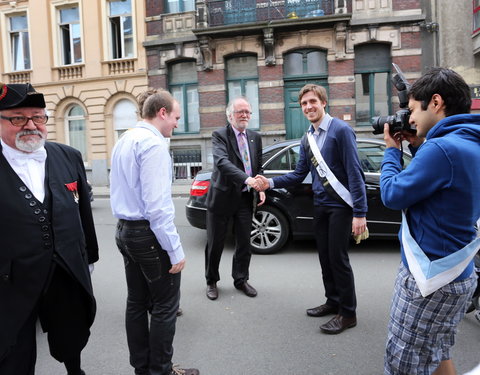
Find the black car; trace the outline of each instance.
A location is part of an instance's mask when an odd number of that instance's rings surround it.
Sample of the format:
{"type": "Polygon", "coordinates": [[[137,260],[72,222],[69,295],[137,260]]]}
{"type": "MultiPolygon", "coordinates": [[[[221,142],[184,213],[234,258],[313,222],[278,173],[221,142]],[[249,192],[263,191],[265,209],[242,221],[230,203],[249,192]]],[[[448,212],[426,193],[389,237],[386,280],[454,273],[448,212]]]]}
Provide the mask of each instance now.
{"type": "MultiPolygon", "coordinates": [[[[290,237],[301,238],[313,238],[313,206],[312,177],[309,173],[303,183],[291,188],[283,188],[267,190],[266,195],[266,202],[258,208],[253,221],[251,236],[252,252],[263,254],[271,254],[281,249],[290,237]]],[[[367,222],[371,237],[384,238],[391,238],[396,237],[400,226],[401,216],[400,212],[386,208],[381,201],[379,184],[381,164],[385,148],[384,141],[373,139],[357,139],[357,147],[361,165],[365,174],[368,205],[367,222]]],[[[273,144],[263,149],[263,160],[264,174],[267,178],[285,174],[294,170],[299,158],[300,140],[296,139],[273,144]]],[[[191,225],[202,229],[206,229],[206,197],[210,183],[211,171],[206,170],[198,172],[191,187],[190,196],[186,206],[186,217],[191,225]]],[[[411,162],[411,156],[404,152],[404,168],[411,162]]]]}

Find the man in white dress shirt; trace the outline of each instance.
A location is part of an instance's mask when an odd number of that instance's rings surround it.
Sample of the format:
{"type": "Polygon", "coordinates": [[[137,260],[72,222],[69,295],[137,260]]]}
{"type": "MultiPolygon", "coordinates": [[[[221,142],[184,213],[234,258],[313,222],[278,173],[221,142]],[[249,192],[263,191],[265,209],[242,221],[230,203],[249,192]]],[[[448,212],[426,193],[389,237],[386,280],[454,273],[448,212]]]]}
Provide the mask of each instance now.
{"type": "Polygon", "coordinates": [[[143,121],[138,122],[136,127],[126,132],[113,149],[110,180],[112,212],[118,219],[116,238],[117,245],[124,258],[128,292],[126,315],[127,338],[130,354],[130,363],[135,369],[135,375],[171,375],[175,374],[196,375],[200,372],[195,369],[180,369],[172,366],[173,341],[180,294],[180,274],[185,264],[185,257],[178,233],[174,224],[174,208],[171,196],[172,167],[167,140],[177,126],[180,115],[180,105],[166,90],[149,91],[141,107],[143,121]],[[148,311],[151,306],[151,320],[148,324],[148,311]]]}

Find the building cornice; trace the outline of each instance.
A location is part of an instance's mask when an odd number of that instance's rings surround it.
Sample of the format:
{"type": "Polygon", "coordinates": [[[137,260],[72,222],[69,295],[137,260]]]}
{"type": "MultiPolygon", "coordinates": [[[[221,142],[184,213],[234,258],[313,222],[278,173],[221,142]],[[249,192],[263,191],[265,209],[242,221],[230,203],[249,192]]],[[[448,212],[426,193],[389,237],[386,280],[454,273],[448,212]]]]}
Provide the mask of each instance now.
{"type": "Polygon", "coordinates": [[[370,18],[366,18],[358,19],[352,18],[350,22],[350,26],[364,26],[368,25],[395,24],[418,23],[422,22],[426,18],[424,14],[419,14],[415,15],[395,16],[386,17],[370,18]]]}

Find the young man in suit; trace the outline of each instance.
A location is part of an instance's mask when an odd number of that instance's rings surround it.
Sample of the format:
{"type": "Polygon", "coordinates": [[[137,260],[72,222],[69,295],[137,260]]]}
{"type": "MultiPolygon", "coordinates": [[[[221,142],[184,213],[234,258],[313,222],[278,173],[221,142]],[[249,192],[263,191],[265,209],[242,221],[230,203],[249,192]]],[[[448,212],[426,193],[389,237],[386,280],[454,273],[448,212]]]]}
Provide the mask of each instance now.
{"type": "MultiPolygon", "coordinates": [[[[261,172],[262,158],[262,143],[260,134],[247,128],[252,113],[250,104],[245,97],[239,97],[232,100],[227,106],[226,113],[229,124],[225,127],[213,132],[212,137],[212,150],[214,162],[214,168],[211,179],[211,183],[207,197],[207,243],[205,251],[206,278],[207,286],[206,295],[211,301],[218,298],[217,283],[220,279],[219,272],[219,265],[223,249],[229,220],[233,219],[236,246],[233,258],[232,273],[235,288],[240,290],[250,297],[256,297],[257,291],[248,283],[249,275],[249,266],[251,257],[250,238],[252,219],[254,208],[254,189],[258,189],[258,182],[252,177],[261,172]]],[[[261,192],[258,205],[264,204],[265,199],[265,193],[261,192]]]]}
{"type": "Polygon", "coordinates": [[[349,241],[352,235],[358,236],[366,231],[366,221],[367,203],[364,176],[359,162],[354,131],[348,124],[326,113],[327,95],[324,87],[308,83],[299,92],[299,102],[304,115],[311,123],[306,135],[302,139],[300,149],[300,158],[294,172],[268,180],[262,176],[257,176],[262,182],[263,188],[286,187],[301,183],[310,171],[312,175],[312,187],[314,195],[314,221],[315,235],[325,291],[326,303],[307,310],[307,315],[314,317],[321,317],[333,314],[333,318],[319,327],[326,334],[337,334],[356,325],[356,297],[353,272],[349,261],[348,252],[349,241]],[[328,168],[334,178],[326,178],[328,168]],[[315,160],[322,168],[318,169],[311,160],[315,160]],[[318,157],[314,154],[318,151],[318,157]]]}
{"type": "Polygon", "coordinates": [[[52,357],[65,364],[69,375],[85,374],[80,367],[80,354],[88,340],[96,309],[89,270],[98,259],[98,248],[83,161],[80,152],[68,146],[47,141],[47,120],[44,97],[29,84],[0,85],[0,123],[1,135],[0,158],[0,173],[2,180],[0,187],[0,237],[1,241],[0,258],[0,374],[5,375],[33,375],[35,370],[36,350],[36,319],[40,319],[44,331],[48,332],[48,340],[52,357]]]}

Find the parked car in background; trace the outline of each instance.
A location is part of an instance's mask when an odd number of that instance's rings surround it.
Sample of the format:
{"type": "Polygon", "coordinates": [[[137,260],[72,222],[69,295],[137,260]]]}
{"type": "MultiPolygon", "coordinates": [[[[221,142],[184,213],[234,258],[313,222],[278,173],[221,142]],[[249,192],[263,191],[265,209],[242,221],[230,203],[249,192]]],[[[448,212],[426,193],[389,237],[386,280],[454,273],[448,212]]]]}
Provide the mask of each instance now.
{"type": "MultiPolygon", "coordinates": [[[[309,173],[303,183],[291,188],[270,189],[266,191],[266,201],[264,205],[259,207],[254,217],[251,235],[251,244],[253,253],[270,254],[279,251],[285,244],[289,238],[313,238],[313,204],[312,177],[309,173]]],[[[384,141],[375,139],[357,139],[357,145],[360,162],[364,172],[368,204],[367,223],[371,237],[382,238],[393,238],[397,236],[401,221],[401,212],[386,208],[381,201],[379,184],[381,164],[385,148],[384,141]]],[[[294,170],[299,158],[300,140],[296,139],[273,144],[263,149],[263,162],[264,174],[267,178],[285,174],[294,170]]],[[[186,217],[191,225],[202,229],[206,229],[206,197],[210,183],[211,171],[203,170],[198,172],[191,186],[190,197],[186,205],[186,217]]],[[[411,155],[404,151],[404,168],[411,162],[411,155]]]]}

